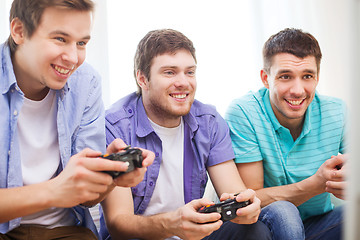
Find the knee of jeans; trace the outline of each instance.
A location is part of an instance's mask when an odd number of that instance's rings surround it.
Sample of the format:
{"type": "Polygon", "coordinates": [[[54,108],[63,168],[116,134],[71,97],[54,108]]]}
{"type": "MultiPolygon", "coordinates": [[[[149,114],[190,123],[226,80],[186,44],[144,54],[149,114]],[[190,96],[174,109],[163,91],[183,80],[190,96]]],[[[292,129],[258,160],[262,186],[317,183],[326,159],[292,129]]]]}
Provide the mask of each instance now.
{"type": "Polygon", "coordinates": [[[263,219],[270,219],[274,222],[283,223],[288,223],[290,222],[296,225],[296,223],[302,224],[301,216],[300,215],[299,211],[295,205],[290,202],[286,201],[276,201],[263,208],[261,211],[260,218],[263,219]]]}
{"type": "Polygon", "coordinates": [[[295,205],[287,201],[277,201],[263,208],[260,215],[259,220],[265,223],[269,228],[276,240],[277,239],[304,239],[305,234],[304,229],[303,223],[298,210],[295,205]]]}

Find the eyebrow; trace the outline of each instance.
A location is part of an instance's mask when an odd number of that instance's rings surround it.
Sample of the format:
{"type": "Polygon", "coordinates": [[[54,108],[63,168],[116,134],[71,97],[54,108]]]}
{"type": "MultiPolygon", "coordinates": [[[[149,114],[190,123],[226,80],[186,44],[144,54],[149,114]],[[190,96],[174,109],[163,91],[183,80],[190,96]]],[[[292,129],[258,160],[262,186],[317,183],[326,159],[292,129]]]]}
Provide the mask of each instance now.
{"type": "MultiPolygon", "coordinates": [[[[179,66],[166,65],[166,66],[159,67],[161,68],[159,69],[164,69],[168,68],[175,69],[179,68],[179,66]]],[[[197,67],[196,65],[194,65],[186,67],[186,69],[194,68],[198,68],[197,67]]]]}
{"type": "MultiPolygon", "coordinates": [[[[283,69],[285,70],[280,70],[277,74],[292,73],[292,71],[287,69],[283,69]]],[[[305,69],[305,70],[301,72],[306,73],[316,74],[316,71],[315,71],[311,69],[305,69]]]]}
{"type": "MultiPolygon", "coordinates": [[[[71,36],[67,33],[60,30],[56,30],[51,32],[50,31],[50,35],[62,35],[68,37],[69,37],[71,36]]],[[[81,39],[88,40],[92,37],[89,35],[85,36],[81,39]]]]}

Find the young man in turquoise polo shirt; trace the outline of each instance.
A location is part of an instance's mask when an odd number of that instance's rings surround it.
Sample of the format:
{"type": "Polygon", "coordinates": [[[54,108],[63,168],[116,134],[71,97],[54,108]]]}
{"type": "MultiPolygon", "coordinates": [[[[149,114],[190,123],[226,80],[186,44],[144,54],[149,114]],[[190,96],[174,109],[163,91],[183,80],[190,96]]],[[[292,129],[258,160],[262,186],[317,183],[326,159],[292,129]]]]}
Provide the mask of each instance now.
{"type": "Polygon", "coordinates": [[[264,46],[263,51],[264,67],[261,71],[261,78],[265,87],[254,93],[252,92],[241,98],[233,101],[228,110],[226,117],[230,130],[238,170],[247,187],[254,189],[261,200],[263,209],[259,219],[268,225],[272,232],[274,239],[341,239],[342,207],[334,208],[330,200],[330,192],[342,200],[344,195],[345,156],[340,154],[345,152],[346,146],[344,140],[346,120],[345,103],[339,99],[320,95],[315,91],[319,80],[320,63],[322,55],[317,40],[310,34],[297,29],[286,29],[270,37],[264,46]]]}

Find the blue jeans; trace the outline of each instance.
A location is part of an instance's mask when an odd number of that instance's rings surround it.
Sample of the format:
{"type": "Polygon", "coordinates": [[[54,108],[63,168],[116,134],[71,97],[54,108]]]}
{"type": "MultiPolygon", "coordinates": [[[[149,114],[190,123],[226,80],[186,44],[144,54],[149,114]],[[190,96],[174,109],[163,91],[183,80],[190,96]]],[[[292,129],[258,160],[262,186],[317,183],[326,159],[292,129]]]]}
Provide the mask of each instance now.
{"type": "Polygon", "coordinates": [[[289,202],[285,201],[277,201],[263,208],[260,215],[259,220],[266,224],[272,233],[272,239],[281,240],[288,239],[295,240],[302,239],[315,240],[338,240],[342,238],[343,212],[343,206],[338,207],[331,211],[322,215],[314,216],[302,221],[300,214],[296,206],[289,202]]]}
{"type": "Polygon", "coordinates": [[[271,240],[271,233],[268,227],[263,223],[260,220],[253,224],[236,224],[227,220],[217,231],[215,231],[211,234],[202,240],[238,240],[236,239],[243,240],[271,240]]]}

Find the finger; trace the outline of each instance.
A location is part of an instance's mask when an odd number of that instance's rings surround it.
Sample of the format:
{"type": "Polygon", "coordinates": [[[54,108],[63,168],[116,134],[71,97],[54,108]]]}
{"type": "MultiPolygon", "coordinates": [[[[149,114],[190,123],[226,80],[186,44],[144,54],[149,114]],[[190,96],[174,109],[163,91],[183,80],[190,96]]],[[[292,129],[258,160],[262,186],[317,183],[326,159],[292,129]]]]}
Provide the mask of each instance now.
{"type": "Polygon", "coordinates": [[[336,195],[343,196],[344,195],[344,191],[343,191],[339,189],[326,188],[325,191],[329,193],[333,193],[331,194],[336,195]]]}
{"type": "Polygon", "coordinates": [[[84,166],[88,169],[92,171],[100,172],[103,171],[110,171],[123,172],[127,170],[129,165],[129,163],[128,162],[116,161],[106,159],[98,157],[99,158],[84,158],[82,161],[84,166]]]}
{"type": "Polygon", "coordinates": [[[344,191],[346,186],[346,182],[341,182],[331,181],[327,181],[326,184],[326,188],[332,189],[336,189],[339,190],[344,191]]]}
{"type": "Polygon", "coordinates": [[[229,193],[223,193],[220,197],[219,201],[220,199],[220,201],[224,201],[232,197],[231,196],[229,193]]]}
{"type": "Polygon", "coordinates": [[[142,164],[143,167],[147,167],[151,165],[153,162],[155,158],[155,154],[151,151],[144,149],[139,148],[142,150],[143,161],[142,164]]]}
{"type": "Polygon", "coordinates": [[[343,181],[345,178],[345,166],[339,170],[335,170],[334,168],[333,172],[332,172],[329,180],[336,181],[343,181]]]}
{"type": "Polygon", "coordinates": [[[252,202],[248,205],[242,208],[239,208],[236,213],[237,213],[238,216],[244,216],[249,215],[250,217],[257,216],[260,212],[260,201],[259,199],[255,197],[252,202]]]}
{"type": "Polygon", "coordinates": [[[84,157],[93,158],[97,157],[101,155],[101,152],[93,150],[89,148],[86,148],[84,149],[75,155],[80,158],[80,157],[84,157]]]}
{"type": "Polygon", "coordinates": [[[145,172],[146,172],[146,168],[137,168],[135,170],[121,175],[115,179],[114,178],[114,182],[117,186],[126,187],[131,187],[135,186],[141,182],[143,180],[145,172]]]}
{"type": "Polygon", "coordinates": [[[192,201],[189,203],[188,203],[191,207],[197,211],[200,208],[204,206],[210,205],[214,205],[214,202],[209,200],[205,198],[200,198],[202,199],[197,199],[192,201]]]}
{"type": "Polygon", "coordinates": [[[218,221],[212,221],[206,222],[199,224],[196,225],[195,228],[196,231],[199,231],[206,235],[208,235],[215,231],[219,229],[223,223],[221,220],[216,220],[218,221]]]}
{"type": "Polygon", "coordinates": [[[124,141],[122,139],[118,138],[116,139],[109,144],[107,148],[106,153],[110,154],[112,153],[116,153],[127,147],[129,145],[126,145],[124,141]]]}
{"type": "Polygon", "coordinates": [[[333,156],[325,162],[327,167],[333,169],[337,169],[343,165],[344,161],[343,157],[335,156],[333,156]]]}
{"type": "Polygon", "coordinates": [[[236,196],[236,201],[240,202],[250,200],[250,202],[253,202],[256,195],[254,190],[250,189],[247,189],[243,191],[236,196]]]}
{"type": "Polygon", "coordinates": [[[201,213],[197,212],[193,219],[194,222],[197,223],[203,224],[208,223],[213,223],[218,221],[222,221],[219,219],[221,218],[221,214],[216,212],[210,213],[201,213]]]}
{"type": "Polygon", "coordinates": [[[211,234],[214,230],[215,231],[220,228],[221,224],[222,226],[222,221],[219,221],[208,223],[199,224],[192,221],[183,221],[182,224],[181,228],[183,231],[185,235],[184,239],[201,239],[206,236],[211,234]]]}

